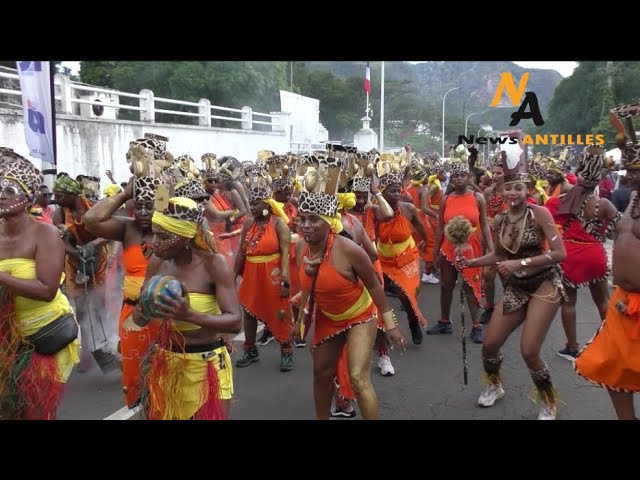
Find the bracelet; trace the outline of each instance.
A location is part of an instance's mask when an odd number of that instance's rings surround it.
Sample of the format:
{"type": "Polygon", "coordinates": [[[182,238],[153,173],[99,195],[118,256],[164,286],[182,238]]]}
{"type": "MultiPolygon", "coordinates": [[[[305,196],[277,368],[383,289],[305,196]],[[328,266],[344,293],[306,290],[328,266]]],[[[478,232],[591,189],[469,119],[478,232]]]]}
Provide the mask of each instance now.
{"type": "Polygon", "coordinates": [[[386,330],[391,330],[398,327],[398,322],[393,309],[389,310],[389,311],[382,313],[382,322],[385,327],[386,330]]]}

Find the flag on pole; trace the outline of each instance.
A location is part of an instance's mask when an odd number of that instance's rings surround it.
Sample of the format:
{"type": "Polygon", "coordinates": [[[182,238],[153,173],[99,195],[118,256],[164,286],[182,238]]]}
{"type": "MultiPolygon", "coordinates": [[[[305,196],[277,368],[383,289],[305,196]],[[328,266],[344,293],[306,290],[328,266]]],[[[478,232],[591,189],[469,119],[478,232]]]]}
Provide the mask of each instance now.
{"type": "Polygon", "coordinates": [[[25,135],[26,142],[30,151],[30,155],[50,164],[51,166],[55,166],[54,139],[54,126],[53,116],[50,62],[32,61],[19,61],[17,66],[20,82],[23,108],[25,135]]]}
{"type": "Polygon", "coordinates": [[[364,91],[368,94],[372,93],[371,92],[370,70],[369,62],[367,62],[365,73],[364,84],[363,83],[364,91]]]}

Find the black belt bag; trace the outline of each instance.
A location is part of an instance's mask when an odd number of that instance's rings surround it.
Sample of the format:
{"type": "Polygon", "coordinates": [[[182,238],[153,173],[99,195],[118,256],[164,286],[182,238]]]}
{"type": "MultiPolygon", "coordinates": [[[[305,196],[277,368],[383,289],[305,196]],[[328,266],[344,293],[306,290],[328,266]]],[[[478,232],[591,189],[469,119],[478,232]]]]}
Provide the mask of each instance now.
{"type": "Polygon", "coordinates": [[[69,313],[64,315],[47,325],[43,327],[34,334],[25,339],[33,345],[35,352],[44,355],[53,355],[60,351],[72,342],[78,338],[78,326],[74,313],[69,313]]]}

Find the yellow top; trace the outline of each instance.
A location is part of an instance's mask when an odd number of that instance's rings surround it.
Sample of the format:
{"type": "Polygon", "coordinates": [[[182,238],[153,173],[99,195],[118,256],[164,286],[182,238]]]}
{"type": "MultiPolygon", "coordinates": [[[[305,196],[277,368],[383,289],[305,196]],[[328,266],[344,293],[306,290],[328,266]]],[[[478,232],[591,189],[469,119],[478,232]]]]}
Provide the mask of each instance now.
{"type": "MultiPolygon", "coordinates": [[[[211,314],[211,315],[222,314],[217,302],[216,296],[213,294],[189,293],[188,296],[188,304],[190,309],[197,312],[211,314]]],[[[174,320],[174,325],[177,330],[182,331],[190,331],[200,329],[201,327],[188,322],[174,320]]]]}
{"type": "MultiPolygon", "coordinates": [[[[20,296],[15,296],[15,308],[21,334],[25,337],[32,335],[61,316],[73,311],[66,297],[58,290],[54,299],[50,302],[39,301],[20,296]]],[[[36,279],[36,264],[34,259],[17,258],[0,260],[0,271],[8,273],[16,278],[27,280],[36,279]]],[[[78,352],[78,341],[77,339],[55,355],[57,360],[59,377],[61,382],[66,382],[71,372],[73,365],[79,361],[78,352]]]]}
{"type": "MultiPolygon", "coordinates": [[[[20,296],[16,296],[15,300],[16,312],[20,325],[21,334],[26,337],[35,333],[41,328],[47,325],[66,313],[72,312],[72,309],[66,297],[58,290],[55,297],[51,302],[39,301],[20,296]]],[[[34,259],[17,258],[0,260],[0,271],[5,272],[16,278],[26,280],[31,280],[36,279],[36,264],[34,259]]]]}

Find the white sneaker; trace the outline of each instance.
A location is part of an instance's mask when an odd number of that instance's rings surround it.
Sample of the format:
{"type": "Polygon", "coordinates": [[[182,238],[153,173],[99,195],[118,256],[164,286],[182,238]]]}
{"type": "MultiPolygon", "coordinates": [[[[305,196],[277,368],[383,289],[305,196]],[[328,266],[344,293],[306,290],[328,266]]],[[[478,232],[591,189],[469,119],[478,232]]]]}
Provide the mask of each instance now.
{"type": "Polygon", "coordinates": [[[423,273],[421,280],[422,283],[427,284],[438,284],[440,281],[435,275],[431,274],[431,273],[427,275],[428,274],[423,273]]]}
{"type": "Polygon", "coordinates": [[[541,406],[537,420],[555,420],[557,412],[557,406],[553,404],[549,404],[542,402],[541,406]]]}
{"type": "Polygon", "coordinates": [[[394,368],[392,364],[388,355],[383,355],[379,357],[378,366],[379,370],[380,368],[382,376],[390,376],[395,374],[394,368]]]}
{"type": "Polygon", "coordinates": [[[500,383],[497,385],[493,384],[489,384],[481,394],[478,399],[478,405],[481,407],[488,407],[493,406],[496,401],[501,398],[505,395],[505,391],[500,383]]]}

